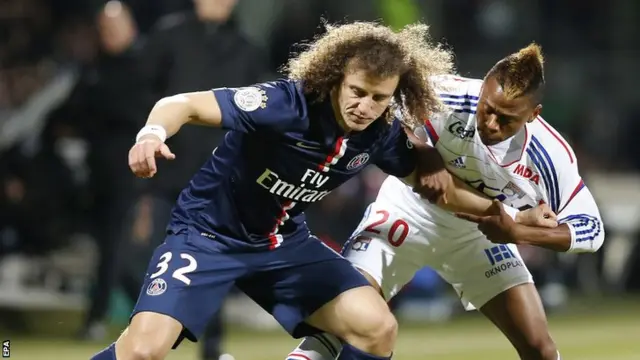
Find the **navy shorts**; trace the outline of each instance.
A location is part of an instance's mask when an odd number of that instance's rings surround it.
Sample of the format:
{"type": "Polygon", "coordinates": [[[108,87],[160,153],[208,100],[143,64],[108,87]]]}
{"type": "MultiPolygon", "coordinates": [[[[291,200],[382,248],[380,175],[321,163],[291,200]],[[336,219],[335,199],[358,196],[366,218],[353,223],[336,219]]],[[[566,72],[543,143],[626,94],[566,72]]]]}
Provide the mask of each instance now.
{"type": "Polygon", "coordinates": [[[175,234],[169,234],[163,244],[156,248],[150,262],[141,292],[131,317],[140,312],[151,312],[164,314],[173,317],[183,325],[184,329],[175,346],[184,338],[194,341],[201,335],[211,318],[220,308],[228,292],[235,285],[271,314],[295,338],[311,335],[320,331],[303,322],[307,317],[338,295],[352,288],[369,285],[368,281],[344,258],[314,237],[287,244],[286,239],[281,247],[268,251],[250,251],[244,252],[223,250],[213,239],[202,236],[196,230],[185,230],[175,234]]]}

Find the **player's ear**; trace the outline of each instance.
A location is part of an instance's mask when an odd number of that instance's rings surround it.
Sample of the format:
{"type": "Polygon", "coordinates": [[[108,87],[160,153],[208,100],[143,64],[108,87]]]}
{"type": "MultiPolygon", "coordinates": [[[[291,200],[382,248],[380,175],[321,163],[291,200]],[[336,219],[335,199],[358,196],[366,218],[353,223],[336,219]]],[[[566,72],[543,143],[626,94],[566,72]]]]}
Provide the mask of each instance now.
{"type": "Polygon", "coordinates": [[[534,108],[531,119],[528,121],[529,123],[536,119],[540,114],[542,109],[542,105],[540,104],[539,104],[534,108]]]}

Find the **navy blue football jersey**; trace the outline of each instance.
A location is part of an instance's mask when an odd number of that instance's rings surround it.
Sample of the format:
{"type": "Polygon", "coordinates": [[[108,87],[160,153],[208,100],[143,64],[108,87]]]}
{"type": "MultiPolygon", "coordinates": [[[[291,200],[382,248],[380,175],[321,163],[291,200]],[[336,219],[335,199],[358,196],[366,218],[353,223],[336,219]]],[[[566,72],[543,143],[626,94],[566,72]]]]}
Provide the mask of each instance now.
{"type": "Polygon", "coordinates": [[[364,131],[345,133],[336,120],[329,100],[315,101],[304,94],[300,84],[290,80],[279,80],[243,88],[223,88],[213,90],[222,114],[222,127],[229,130],[223,141],[213,152],[212,156],[193,177],[188,186],[182,191],[174,208],[168,230],[174,233],[189,226],[227,247],[275,248],[284,243],[292,243],[299,239],[306,239],[310,234],[305,222],[304,211],[311,203],[321,200],[337,187],[356,175],[368,164],[375,164],[386,173],[400,177],[408,176],[414,169],[416,157],[399,121],[395,119],[391,125],[383,118],[378,119],[364,131]]]}

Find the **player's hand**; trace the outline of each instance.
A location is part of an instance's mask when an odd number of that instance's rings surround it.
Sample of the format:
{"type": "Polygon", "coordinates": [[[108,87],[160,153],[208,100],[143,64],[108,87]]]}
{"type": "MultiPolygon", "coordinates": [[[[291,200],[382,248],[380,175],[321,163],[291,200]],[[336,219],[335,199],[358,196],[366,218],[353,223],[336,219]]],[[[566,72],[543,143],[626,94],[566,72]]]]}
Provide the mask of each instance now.
{"type": "Polygon", "coordinates": [[[514,221],[510,215],[505,211],[500,201],[494,199],[487,216],[480,216],[464,213],[456,213],[455,215],[459,218],[478,224],[478,228],[487,238],[489,240],[495,243],[517,243],[517,229],[520,225],[514,221]]]}
{"type": "Polygon", "coordinates": [[[413,191],[419,194],[422,198],[426,199],[432,203],[447,203],[446,193],[453,182],[450,173],[444,169],[431,173],[416,174],[415,186],[414,186],[413,191]]]}
{"type": "Polygon", "coordinates": [[[145,178],[149,178],[155,175],[157,171],[156,157],[161,157],[170,160],[175,159],[175,155],[170,150],[167,145],[162,142],[157,136],[150,134],[144,136],[135,144],[133,146],[129,152],[128,159],[129,166],[133,173],[138,177],[145,178]]]}
{"type": "Polygon", "coordinates": [[[453,186],[453,180],[450,173],[447,171],[443,160],[437,149],[420,143],[414,135],[409,136],[409,138],[412,142],[418,155],[415,176],[413,180],[413,190],[423,198],[433,203],[447,203],[446,193],[450,186],[453,186]]]}
{"type": "Polygon", "coordinates": [[[558,226],[556,214],[552,210],[547,204],[543,203],[533,208],[527,210],[521,211],[516,214],[516,222],[523,225],[541,227],[550,228],[554,228],[558,226]]]}

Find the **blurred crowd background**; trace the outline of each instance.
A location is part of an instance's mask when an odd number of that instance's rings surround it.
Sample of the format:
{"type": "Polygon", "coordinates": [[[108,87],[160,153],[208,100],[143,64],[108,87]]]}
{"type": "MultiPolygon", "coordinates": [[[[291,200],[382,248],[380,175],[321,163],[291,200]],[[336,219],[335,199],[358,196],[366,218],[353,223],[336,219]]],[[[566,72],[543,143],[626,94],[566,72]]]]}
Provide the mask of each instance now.
{"type": "MultiPolygon", "coordinates": [[[[640,249],[637,230],[640,219],[640,156],[636,150],[640,131],[640,70],[640,2],[631,0],[515,0],[130,0],[121,2],[97,0],[0,0],[0,308],[74,308],[86,311],[89,322],[120,314],[125,318],[136,296],[151,251],[161,240],[172,201],[222,138],[222,130],[187,127],[167,143],[178,157],[173,163],[161,162],[158,176],[150,180],[136,180],[127,168],[127,153],[154,102],[166,95],[226,86],[242,86],[279,77],[278,70],[298,43],[322,32],[321,21],[381,20],[396,28],[418,20],[430,24],[434,39],[448,44],[455,51],[459,75],[480,78],[499,59],[534,41],[542,45],[546,58],[547,94],[542,115],[566,136],[578,155],[581,171],[600,204],[609,237],[600,253],[593,255],[560,255],[533,248],[522,249],[548,307],[561,309],[575,295],[629,293],[640,288],[640,249]]],[[[308,212],[309,225],[324,240],[336,246],[345,241],[360,219],[366,205],[374,199],[384,174],[370,167],[362,175],[338,189],[308,212]]],[[[430,319],[443,319],[462,309],[438,278],[426,268],[398,301],[397,308],[430,319]]]]}

